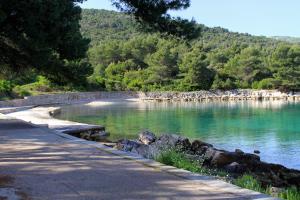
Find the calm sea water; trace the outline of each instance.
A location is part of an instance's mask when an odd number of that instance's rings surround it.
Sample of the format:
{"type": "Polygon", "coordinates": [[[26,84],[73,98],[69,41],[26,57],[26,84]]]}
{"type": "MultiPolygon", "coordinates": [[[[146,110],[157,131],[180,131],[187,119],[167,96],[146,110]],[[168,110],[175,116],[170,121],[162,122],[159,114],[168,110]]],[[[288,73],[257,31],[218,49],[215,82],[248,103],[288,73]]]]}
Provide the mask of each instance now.
{"type": "Polygon", "coordinates": [[[219,148],[233,151],[237,148],[250,153],[254,150],[261,150],[261,159],[268,162],[278,163],[293,168],[300,169],[300,103],[266,102],[223,103],[164,103],[146,102],[142,103],[132,102],[116,102],[112,104],[99,106],[83,105],[73,105],[63,107],[61,113],[58,118],[87,123],[104,125],[111,134],[111,139],[114,140],[122,138],[136,138],[138,133],[142,130],[147,129],[152,131],[158,135],[164,133],[173,133],[183,135],[191,139],[199,139],[210,143],[219,148]]]}

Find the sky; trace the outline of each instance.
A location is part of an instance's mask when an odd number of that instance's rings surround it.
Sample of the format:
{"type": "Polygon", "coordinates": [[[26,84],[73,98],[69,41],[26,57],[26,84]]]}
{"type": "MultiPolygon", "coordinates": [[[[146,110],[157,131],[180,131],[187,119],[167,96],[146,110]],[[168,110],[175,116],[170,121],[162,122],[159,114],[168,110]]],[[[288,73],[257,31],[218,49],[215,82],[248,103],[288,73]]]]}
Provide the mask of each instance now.
{"type": "MultiPolygon", "coordinates": [[[[173,16],[179,16],[183,18],[190,19],[194,18],[199,23],[212,27],[218,26],[229,29],[231,31],[245,33],[249,33],[253,35],[274,36],[287,36],[300,37],[300,0],[191,0],[191,5],[187,10],[173,11],[169,12],[173,16]]],[[[80,5],[84,8],[94,8],[110,10],[116,10],[111,4],[111,0],[87,0],[84,4],[80,5]]]]}

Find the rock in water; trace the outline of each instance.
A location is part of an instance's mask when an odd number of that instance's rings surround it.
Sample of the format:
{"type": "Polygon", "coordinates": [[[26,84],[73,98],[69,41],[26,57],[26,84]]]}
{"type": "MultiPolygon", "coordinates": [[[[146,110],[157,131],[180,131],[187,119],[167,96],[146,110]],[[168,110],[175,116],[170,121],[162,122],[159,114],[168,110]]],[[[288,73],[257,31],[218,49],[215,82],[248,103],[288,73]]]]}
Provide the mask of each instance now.
{"type": "Polygon", "coordinates": [[[255,155],[256,154],[260,154],[260,151],[258,150],[254,150],[255,155]]]}
{"type": "Polygon", "coordinates": [[[156,138],[155,134],[151,132],[146,130],[146,131],[141,132],[139,135],[139,141],[144,144],[148,145],[154,142],[155,142],[156,138]]]}

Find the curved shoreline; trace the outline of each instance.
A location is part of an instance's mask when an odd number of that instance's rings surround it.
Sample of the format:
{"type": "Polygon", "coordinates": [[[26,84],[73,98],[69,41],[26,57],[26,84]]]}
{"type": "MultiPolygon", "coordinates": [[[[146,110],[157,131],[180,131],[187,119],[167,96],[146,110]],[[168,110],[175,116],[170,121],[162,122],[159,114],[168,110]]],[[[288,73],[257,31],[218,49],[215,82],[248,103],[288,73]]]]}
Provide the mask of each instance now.
{"type": "Polygon", "coordinates": [[[19,99],[3,101],[0,101],[0,108],[7,107],[22,107],[27,106],[63,104],[68,104],[90,102],[100,100],[100,101],[107,100],[121,100],[136,99],[149,101],[153,100],[158,101],[182,101],[186,102],[190,101],[201,102],[216,102],[239,101],[248,101],[252,100],[257,101],[300,101],[300,92],[294,93],[287,93],[281,92],[277,90],[261,90],[239,89],[240,90],[219,91],[221,90],[209,91],[179,92],[132,92],[128,91],[118,92],[79,92],[33,96],[26,97],[23,99],[19,99]]]}
{"type": "Polygon", "coordinates": [[[63,133],[65,133],[82,132],[91,130],[104,131],[105,127],[104,126],[87,124],[70,121],[57,119],[53,117],[55,114],[59,113],[61,108],[59,107],[35,107],[37,108],[33,108],[26,110],[20,111],[7,114],[5,115],[10,117],[19,119],[39,126],[46,127],[53,130],[63,133]]]}
{"type": "MultiPolygon", "coordinates": [[[[42,126],[45,126],[60,133],[65,133],[70,134],[74,136],[72,133],[79,133],[91,131],[96,131],[101,132],[105,131],[104,126],[101,126],[81,123],[57,119],[53,117],[61,111],[61,107],[57,106],[53,107],[49,107],[36,107],[8,114],[6,115],[8,116],[23,120],[28,122],[42,126]]],[[[92,101],[85,104],[91,106],[97,106],[113,104],[115,102],[120,102],[120,100],[112,99],[106,99],[106,101],[92,101]]],[[[292,174],[300,174],[300,171],[284,167],[280,167],[283,171],[282,173],[287,175],[293,177],[292,174]]],[[[281,165],[270,163],[265,163],[264,166],[273,170],[272,168],[277,168],[281,165]]],[[[123,99],[123,101],[141,101],[141,99],[123,99]]],[[[233,153],[226,151],[222,150],[220,151],[227,153],[231,155],[233,153]]],[[[77,136],[81,138],[86,139],[79,134],[75,136],[77,136]]],[[[146,157],[138,153],[139,156],[146,157]]],[[[123,153],[128,153],[127,151],[123,153]]],[[[216,149],[217,151],[221,150],[216,149]]],[[[98,140],[93,140],[96,141],[98,140]]],[[[249,154],[244,154],[247,155],[249,154]]]]}

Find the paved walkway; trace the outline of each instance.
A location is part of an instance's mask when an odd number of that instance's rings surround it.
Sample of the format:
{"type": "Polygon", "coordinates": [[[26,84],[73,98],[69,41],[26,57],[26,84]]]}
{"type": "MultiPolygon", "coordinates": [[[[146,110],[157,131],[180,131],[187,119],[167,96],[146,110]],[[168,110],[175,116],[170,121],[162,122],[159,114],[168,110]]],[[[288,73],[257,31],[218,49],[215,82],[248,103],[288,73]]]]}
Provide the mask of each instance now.
{"type": "Polygon", "coordinates": [[[197,183],[154,168],[148,167],[140,163],[111,154],[90,145],[78,142],[61,136],[48,129],[34,127],[27,123],[17,120],[0,120],[0,200],[6,195],[11,199],[17,199],[66,200],[82,200],[105,199],[111,200],[118,199],[194,199],[220,200],[223,199],[229,200],[248,199],[267,199],[256,193],[237,193],[225,191],[220,188],[206,184],[197,183]]]}

